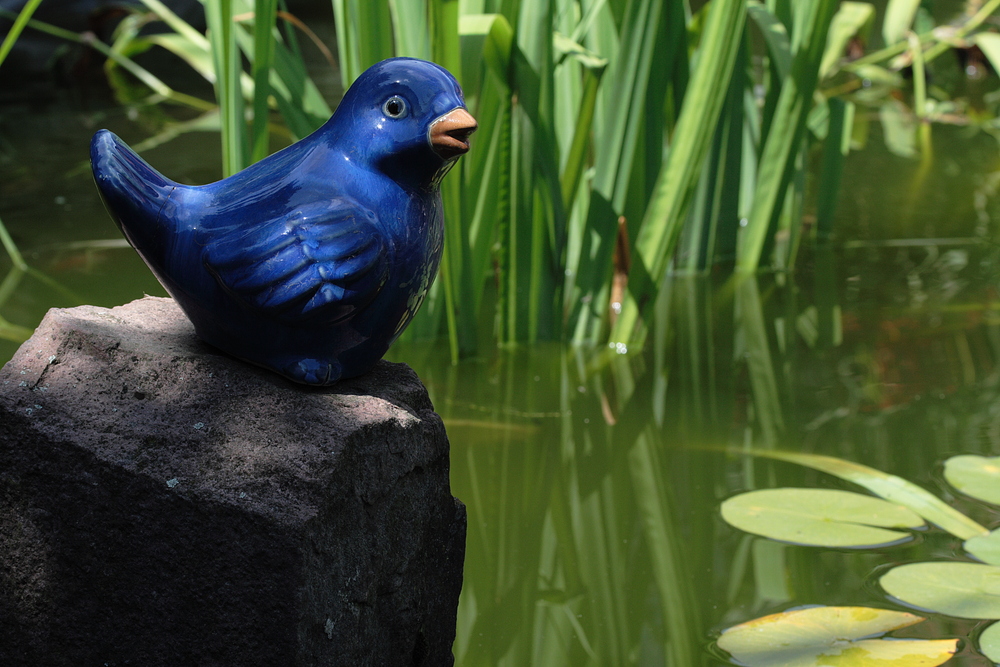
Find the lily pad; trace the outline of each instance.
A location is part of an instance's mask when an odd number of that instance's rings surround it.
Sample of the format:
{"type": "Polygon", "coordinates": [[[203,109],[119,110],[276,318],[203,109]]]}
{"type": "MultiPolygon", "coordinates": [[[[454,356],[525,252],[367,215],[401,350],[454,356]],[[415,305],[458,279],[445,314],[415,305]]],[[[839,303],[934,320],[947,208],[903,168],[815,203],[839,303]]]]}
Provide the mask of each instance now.
{"type": "Polygon", "coordinates": [[[903,602],[918,608],[961,618],[980,619],[1000,619],[1000,566],[959,562],[929,562],[906,564],[892,569],[880,579],[881,586],[888,593],[903,602]]]}
{"type": "Polygon", "coordinates": [[[905,506],[921,516],[927,521],[964,540],[980,535],[988,534],[988,530],[921,487],[897,476],[866,466],[839,458],[816,454],[776,450],[751,450],[752,455],[790,462],[822,471],[863,487],[882,499],[905,506]]]}
{"type": "Polygon", "coordinates": [[[993,623],[984,630],[980,635],[978,639],[978,646],[981,653],[995,663],[1000,663],[1000,623],[993,623]]]}
{"type": "Polygon", "coordinates": [[[756,619],[730,628],[723,632],[717,643],[741,664],[750,667],[810,667],[822,665],[836,665],[855,667],[931,667],[945,662],[956,652],[957,640],[881,639],[877,638],[887,632],[912,625],[925,619],[910,613],[865,607],[815,607],[788,611],[756,619]]]}
{"type": "Polygon", "coordinates": [[[969,539],[964,542],[964,549],[978,559],[988,564],[1000,566],[1000,530],[995,530],[987,535],[979,536],[969,539]]]}
{"type": "Polygon", "coordinates": [[[1000,457],[986,457],[975,455],[961,455],[949,458],[945,463],[944,475],[947,481],[956,489],[972,497],[994,504],[1000,505],[1000,457]]]}
{"type": "Polygon", "coordinates": [[[831,547],[875,547],[899,542],[910,538],[909,533],[887,528],[917,528],[923,526],[923,521],[917,514],[902,506],[869,496],[845,491],[813,489],[782,488],[748,492],[731,498],[721,504],[722,517],[731,525],[747,532],[795,544],[831,547]]]}

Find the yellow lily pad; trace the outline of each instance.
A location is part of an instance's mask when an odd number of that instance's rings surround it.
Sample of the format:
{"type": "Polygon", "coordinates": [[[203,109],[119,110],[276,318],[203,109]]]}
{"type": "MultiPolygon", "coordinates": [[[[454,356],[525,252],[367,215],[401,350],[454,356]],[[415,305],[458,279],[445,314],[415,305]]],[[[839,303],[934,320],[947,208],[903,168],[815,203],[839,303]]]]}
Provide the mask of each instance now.
{"type": "Polygon", "coordinates": [[[748,667],[808,667],[831,666],[854,667],[931,667],[945,663],[957,651],[957,640],[883,639],[877,638],[887,632],[919,623],[924,618],[910,613],[865,607],[828,607],[823,606],[788,611],[759,618],[730,628],[723,632],[717,643],[739,663],[748,667]]]}

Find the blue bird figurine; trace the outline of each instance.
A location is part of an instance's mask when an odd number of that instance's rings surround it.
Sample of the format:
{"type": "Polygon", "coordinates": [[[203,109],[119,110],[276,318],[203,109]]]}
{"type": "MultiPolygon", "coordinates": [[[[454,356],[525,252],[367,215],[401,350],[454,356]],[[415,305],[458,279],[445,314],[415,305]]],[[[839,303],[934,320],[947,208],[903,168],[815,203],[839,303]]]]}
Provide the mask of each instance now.
{"type": "Polygon", "coordinates": [[[366,372],[380,359],[414,316],[435,276],[442,251],[443,217],[439,186],[444,175],[469,148],[469,137],[478,125],[466,109],[460,85],[445,69],[427,61],[395,57],[372,66],[351,86],[329,121],[308,137],[226,179],[203,186],[185,186],[163,177],[111,132],[101,129],[91,141],[92,168],[103,202],[124,235],[191,320],[200,338],[223,351],[307,385],[325,385],[366,372]]]}

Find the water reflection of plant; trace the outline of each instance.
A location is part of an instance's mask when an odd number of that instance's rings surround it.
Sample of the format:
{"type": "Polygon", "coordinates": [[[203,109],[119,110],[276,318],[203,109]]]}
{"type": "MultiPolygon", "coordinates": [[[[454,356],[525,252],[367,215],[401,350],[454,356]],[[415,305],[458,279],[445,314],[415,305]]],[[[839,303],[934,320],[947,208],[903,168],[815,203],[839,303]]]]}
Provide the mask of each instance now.
{"type": "MultiPolygon", "coordinates": [[[[549,365],[512,356],[495,369],[484,369],[473,383],[461,366],[452,378],[427,378],[438,407],[444,416],[453,444],[454,492],[467,502],[469,514],[468,557],[455,652],[459,665],[585,665],[665,664],[689,667],[704,664],[702,609],[697,593],[708,573],[690,562],[692,546],[678,520],[696,499],[678,497],[694,476],[703,480],[708,470],[677,469],[666,463],[661,431],[647,415],[611,412],[626,404],[607,390],[612,381],[620,390],[631,371],[619,367],[617,380],[593,372],[584,356],[546,348],[535,353],[553,358],[549,365]],[[500,401],[481,379],[495,374],[500,401]],[[470,429],[476,431],[475,444],[464,445],[470,429]],[[547,369],[551,377],[535,379],[539,369],[547,369]],[[559,387],[558,392],[547,395],[541,387],[559,387]],[[490,407],[471,411],[470,404],[490,407]],[[612,428],[607,419],[621,420],[612,428]]],[[[648,386],[638,386],[632,391],[647,397],[648,386]]]]}
{"type": "MultiPolygon", "coordinates": [[[[916,444],[928,426],[947,425],[949,448],[974,446],[980,432],[996,432],[995,347],[985,347],[995,326],[967,316],[969,308],[992,309],[977,290],[980,256],[974,256],[946,281],[940,265],[923,275],[928,297],[920,306],[905,298],[898,309],[871,307],[869,289],[885,290],[887,280],[906,282],[889,264],[866,274],[865,289],[849,298],[810,290],[836,282],[833,274],[795,282],[762,278],[722,284],[700,278],[674,278],[654,303],[654,334],[643,354],[591,353],[541,346],[501,354],[497,362],[468,362],[442,371],[420,363],[411,347],[401,351],[426,380],[455,445],[453,491],[470,506],[469,556],[456,652],[460,664],[670,664],[680,666],[718,664],[702,647],[713,627],[728,626],[800,600],[855,607],[869,604],[863,581],[889,557],[884,552],[812,555],[776,542],[718,528],[713,522],[718,500],[736,490],[786,486],[790,468],[762,465],[763,458],[809,464],[915,508],[919,516],[969,540],[985,529],[914,484],[845,459],[783,451],[794,438],[805,449],[823,447],[863,461],[874,461],[922,479],[937,460],[916,444]],[[867,377],[856,367],[867,346],[895,346],[896,366],[918,361],[903,380],[927,395],[887,406],[866,397],[863,383],[844,387],[841,379],[867,377]],[[971,373],[950,366],[940,352],[969,348],[971,373]],[[720,441],[749,457],[699,448],[720,441]],[[871,440],[898,440],[901,429],[906,447],[872,447],[871,440]],[[853,330],[841,330],[843,320],[857,323],[853,330]]],[[[973,624],[943,626],[937,619],[913,626],[922,638],[977,633],[973,624]]],[[[956,644],[950,640],[915,645],[945,660],[956,644]]],[[[796,476],[797,485],[827,485],[817,473],[796,476]]],[[[918,617],[888,614],[887,628],[904,616],[907,625],[918,617]]],[[[892,379],[884,372],[865,381],[874,386],[892,379]]],[[[945,542],[935,533],[923,536],[926,544],[945,542]]]]}
{"type": "MultiPolygon", "coordinates": [[[[74,294],[45,274],[31,267],[26,263],[1,220],[0,222],[0,242],[13,263],[12,267],[0,284],[0,307],[2,307],[14,293],[23,278],[28,276],[46,285],[74,301],[79,301],[74,294]]],[[[0,316],[0,338],[20,343],[26,339],[32,334],[32,329],[14,324],[0,316]]]]}

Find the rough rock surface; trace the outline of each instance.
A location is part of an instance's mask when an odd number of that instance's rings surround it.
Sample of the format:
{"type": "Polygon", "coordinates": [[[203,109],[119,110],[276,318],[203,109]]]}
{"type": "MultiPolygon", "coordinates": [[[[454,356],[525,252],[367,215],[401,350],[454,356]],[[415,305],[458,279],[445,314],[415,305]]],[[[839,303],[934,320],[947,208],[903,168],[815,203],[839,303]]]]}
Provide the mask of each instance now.
{"type": "Polygon", "coordinates": [[[148,297],[119,308],[84,307],[50,311],[34,335],[0,371],[0,665],[220,665],[450,666],[464,554],[465,510],[449,489],[449,444],[420,379],[405,365],[382,362],[370,373],[323,390],[302,387],[228,357],[202,343],[172,300],[148,297]]]}

